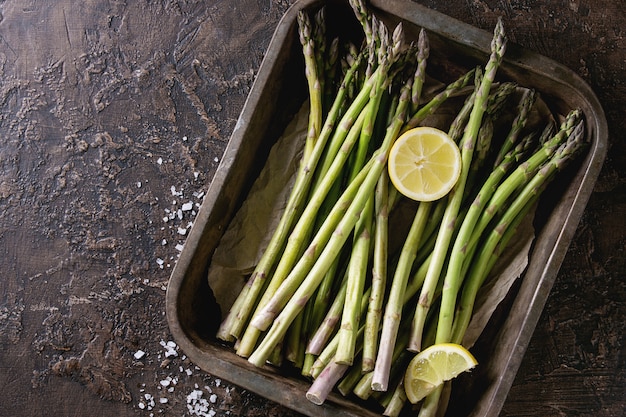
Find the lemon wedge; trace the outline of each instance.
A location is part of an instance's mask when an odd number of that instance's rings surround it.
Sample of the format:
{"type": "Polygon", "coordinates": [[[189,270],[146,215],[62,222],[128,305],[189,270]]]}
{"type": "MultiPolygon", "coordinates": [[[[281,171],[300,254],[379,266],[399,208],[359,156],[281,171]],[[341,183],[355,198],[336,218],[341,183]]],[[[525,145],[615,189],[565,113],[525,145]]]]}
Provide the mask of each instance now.
{"type": "Polygon", "coordinates": [[[477,365],[477,361],[471,353],[461,345],[452,343],[439,343],[431,346],[418,353],[410,362],[405,373],[404,380],[404,386],[407,398],[413,404],[417,403],[446,381],[453,379],[460,374],[473,368],[477,365]]]}

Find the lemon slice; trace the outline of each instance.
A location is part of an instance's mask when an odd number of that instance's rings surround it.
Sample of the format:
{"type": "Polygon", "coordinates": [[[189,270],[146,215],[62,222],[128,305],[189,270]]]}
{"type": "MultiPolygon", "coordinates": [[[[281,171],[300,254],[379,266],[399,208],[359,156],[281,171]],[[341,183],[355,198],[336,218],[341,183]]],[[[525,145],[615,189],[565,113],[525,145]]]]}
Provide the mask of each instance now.
{"type": "Polygon", "coordinates": [[[444,132],[438,129],[430,127],[418,127],[409,130],[402,134],[395,142],[390,151],[388,162],[388,168],[390,179],[398,191],[409,198],[418,201],[434,201],[446,195],[455,185],[460,175],[462,162],[459,148],[453,140],[444,132]]]}
{"type": "Polygon", "coordinates": [[[406,394],[409,401],[414,404],[421,400],[446,381],[453,379],[460,374],[473,368],[477,365],[477,361],[469,351],[459,344],[449,343],[442,343],[433,345],[420,352],[412,359],[407,368],[404,379],[404,385],[406,394]]]}

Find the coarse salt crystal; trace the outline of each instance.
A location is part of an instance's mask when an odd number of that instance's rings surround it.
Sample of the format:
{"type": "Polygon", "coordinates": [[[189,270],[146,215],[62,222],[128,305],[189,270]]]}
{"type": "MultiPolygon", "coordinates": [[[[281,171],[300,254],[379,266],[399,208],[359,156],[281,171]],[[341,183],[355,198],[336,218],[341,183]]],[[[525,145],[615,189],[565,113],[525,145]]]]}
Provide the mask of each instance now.
{"type": "Polygon", "coordinates": [[[178,354],[176,351],[176,346],[175,342],[171,341],[167,342],[161,341],[160,343],[165,349],[165,357],[167,358],[173,356],[178,356],[178,354]]]}
{"type": "Polygon", "coordinates": [[[137,350],[134,354],[135,359],[139,360],[140,359],[144,357],[146,353],[142,350],[137,350]]]}
{"type": "Polygon", "coordinates": [[[140,182],[141,181],[137,182],[137,187],[140,188],[142,187],[142,183],[140,182]]]}
{"type": "Polygon", "coordinates": [[[160,156],[157,160],[157,162],[160,166],[163,162],[163,160],[160,156]]]}
{"type": "Polygon", "coordinates": [[[183,250],[184,246],[183,244],[177,244],[175,247],[179,252],[183,250]]]}
{"type": "Polygon", "coordinates": [[[162,404],[168,403],[168,399],[167,398],[163,398],[163,397],[159,399],[159,402],[162,404]]]}
{"type": "Polygon", "coordinates": [[[209,401],[212,403],[216,403],[217,399],[217,395],[216,394],[212,394],[209,398],[209,401]]]}
{"type": "Polygon", "coordinates": [[[182,210],[184,211],[188,211],[192,210],[193,206],[193,202],[187,202],[182,205],[182,210]]]}

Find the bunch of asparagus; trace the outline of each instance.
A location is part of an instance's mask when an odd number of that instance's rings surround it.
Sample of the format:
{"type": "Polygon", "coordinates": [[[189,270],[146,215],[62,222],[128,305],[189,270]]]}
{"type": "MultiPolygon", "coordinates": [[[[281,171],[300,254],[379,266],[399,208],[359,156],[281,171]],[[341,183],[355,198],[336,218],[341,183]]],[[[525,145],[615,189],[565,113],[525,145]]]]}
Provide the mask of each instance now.
{"type": "MultiPolygon", "coordinates": [[[[496,25],[488,61],[426,97],[429,42],[424,29],[415,43],[407,41],[401,23],[391,30],[359,0],[349,1],[365,35],[360,46],[327,35],[324,9],[298,15],[299,35],[303,50],[310,105],[307,134],[297,176],[283,214],[260,261],[222,323],[217,338],[234,343],[236,352],[257,366],[288,362],[313,381],[306,397],[321,405],[331,390],[365,399],[376,398],[388,416],[396,416],[408,405],[401,382],[404,369],[415,352],[435,343],[462,343],[474,306],[476,295],[521,222],[555,174],[571,161],[584,144],[584,129],[581,111],[573,110],[558,125],[550,119],[529,130],[527,124],[538,94],[511,82],[495,81],[507,43],[501,20],[496,25]],[[435,202],[408,202],[390,184],[386,169],[387,155],[395,139],[406,130],[420,125],[452,98],[459,103],[447,131],[462,150],[462,174],[450,194],[435,202]],[[401,203],[415,206],[399,245],[391,244],[399,238],[390,234],[390,221],[401,203]]],[[[420,403],[420,416],[433,416],[440,405],[440,388],[420,403]]]]}

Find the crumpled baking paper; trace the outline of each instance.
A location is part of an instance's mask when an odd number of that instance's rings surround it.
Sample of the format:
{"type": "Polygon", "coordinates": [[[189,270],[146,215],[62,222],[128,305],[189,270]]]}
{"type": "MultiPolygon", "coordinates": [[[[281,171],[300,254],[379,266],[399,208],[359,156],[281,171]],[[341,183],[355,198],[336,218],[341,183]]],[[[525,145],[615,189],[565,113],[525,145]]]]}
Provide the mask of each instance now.
{"type": "MultiPolygon", "coordinates": [[[[308,105],[305,103],[272,149],[267,162],[242,206],[225,232],[212,258],[208,274],[208,281],[221,308],[223,316],[227,313],[262,254],[262,250],[266,245],[285,208],[291,187],[294,181],[298,165],[292,161],[299,161],[306,135],[308,119],[308,105]]],[[[514,282],[521,277],[528,264],[530,249],[535,236],[530,214],[494,267],[491,275],[482,286],[478,294],[472,318],[463,341],[464,346],[470,347],[474,344],[484,329],[493,313],[500,303],[506,296],[514,282]]],[[[430,125],[449,123],[445,109],[426,122],[430,125]]]]}

